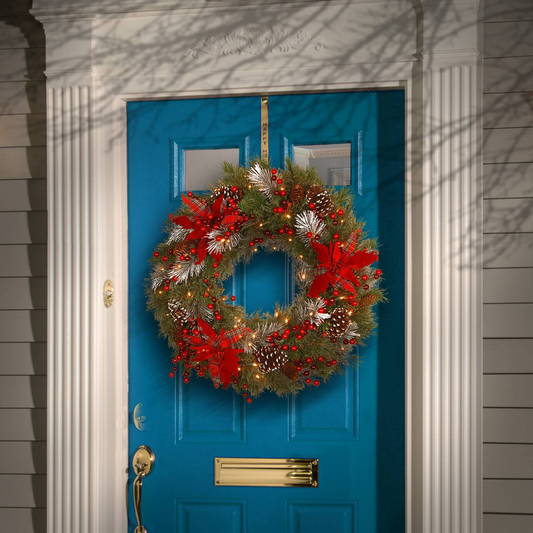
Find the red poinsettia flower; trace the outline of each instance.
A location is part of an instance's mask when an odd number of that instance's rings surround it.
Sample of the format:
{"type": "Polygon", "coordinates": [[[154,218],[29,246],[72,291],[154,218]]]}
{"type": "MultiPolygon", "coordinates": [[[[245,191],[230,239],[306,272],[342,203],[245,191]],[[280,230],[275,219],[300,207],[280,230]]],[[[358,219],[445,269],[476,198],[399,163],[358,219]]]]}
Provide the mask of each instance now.
{"type": "Polygon", "coordinates": [[[240,362],[238,355],[245,350],[233,347],[244,335],[248,329],[244,327],[233,329],[227,332],[223,329],[217,334],[213,328],[206,322],[199,317],[197,321],[202,333],[196,336],[185,335],[185,339],[191,346],[197,355],[192,359],[195,361],[202,361],[209,360],[211,378],[215,384],[222,383],[224,388],[228,386],[233,377],[238,374],[238,366],[240,362]]]}
{"type": "Polygon", "coordinates": [[[236,204],[223,205],[224,197],[220,195],[212,206],[208,206],[196,198],[191,198],[183,194],[182,197],[183,202],[190,208],[194,215],[192,217],[186,216],[173,217],[173,222],[183,228],[192,230],[185,239],[190,240],[199,240],[197,247],[198,260],[195,264],[200,264],[209,253],[217,263],[222,259],[222,254],[215,252],[208,252],[209,239],[207,236],[212,230],[222,226],[228,227],[242,221],[242,216],[239,215],[239,209],[236,204]]]}
{"type": "Polygon", "coordinates": [[[356,251],[357,235],[355,232],[342,249],[339,242],[331,243],[327,246],[313,241],[312,245],[317,254],[319,264],[312,284],[309,292],[309,296],[315,298],[327,290],[330,284],[356,294],[356,287],[361,285],[354,272],[356,270],[361,270],[376,261],[378,256],[375,252],[363,251],[356,251]]]}

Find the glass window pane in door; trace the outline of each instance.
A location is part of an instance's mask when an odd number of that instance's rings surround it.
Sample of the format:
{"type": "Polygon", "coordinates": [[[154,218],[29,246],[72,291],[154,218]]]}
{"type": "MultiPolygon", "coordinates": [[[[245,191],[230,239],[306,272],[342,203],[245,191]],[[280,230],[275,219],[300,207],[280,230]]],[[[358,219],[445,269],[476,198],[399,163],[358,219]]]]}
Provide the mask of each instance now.
{"type": "Polygon", "coordinates": [[[224,148],[222,149],[203,149],[185,150],[184,166],[185,186],[185,190],[208,190],[211,183],[216,182],[217,178],[221,176],[222,170],[222,162],[228,162],[237,165],[239,162],[239,148],[224,148]]]}
{"type": "Polygon", "coordinates": [[[343,143],[340,144],[294,145],[294,159],[295,163],[303,167],[315,167],[320,176],[327,185],[334,186],[343,186],[350,185],[351,181],[351,143],[343,143]]]}

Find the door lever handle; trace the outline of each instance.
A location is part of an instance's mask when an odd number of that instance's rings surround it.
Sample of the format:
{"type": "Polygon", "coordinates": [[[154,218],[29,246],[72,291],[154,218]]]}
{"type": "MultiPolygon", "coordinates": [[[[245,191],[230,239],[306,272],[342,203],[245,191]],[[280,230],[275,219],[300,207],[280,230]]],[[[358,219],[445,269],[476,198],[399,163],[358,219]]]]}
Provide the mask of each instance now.
{"type": "Polygon", "coordinates": [[[153,466],[155,459],[155,455],[149,447],[145,445],[141,445],[136,452],[133,458],[133,469],[137,475],[133,484],[133,489],[134,509],[138,525],[137,526],[134,533],[147,533],[146,528],[142,525],[141,512],[142,487],[144,478],[149,474],[153,466]]]}

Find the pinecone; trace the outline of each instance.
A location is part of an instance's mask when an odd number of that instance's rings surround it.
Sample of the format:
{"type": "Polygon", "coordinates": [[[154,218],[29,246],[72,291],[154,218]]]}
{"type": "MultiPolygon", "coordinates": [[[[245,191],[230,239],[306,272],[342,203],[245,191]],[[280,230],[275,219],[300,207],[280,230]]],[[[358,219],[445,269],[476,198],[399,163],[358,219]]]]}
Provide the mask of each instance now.
{"type": "Polygon", "coordinates": [[[189,251],[189,244],[186,240],[181,242],[174,245],[173,250],[174,255],[178,257],[181,255],[186,255],[189,251]]]}
{"type": "Polygon", "coordinates": [[[359,299],[359,305],[362,306],[368,306],[373,305],[376,301],[377,299],[375,295],[371,293],[368,293],[359,299]]]}
{"type": "Polygon", "coordinates": [[[188,323],[190,316],[189,312],[176,300],[172,300],[168,302],[168,307],[173,320],[178,330],[182,330],[188,323]]]}
{"type": "Polygon", "coordinates": [[[290,193],[290,198],[291,202],[300,204],[304,197],[304,190],[301,184],[295,184],[290,193]]]}
{"type": "Polygon", "coordinates": [[[308,191],[306,197],[308,204],[314,204],[314,210],[318,216],[324,218],[332,212],[333,208],[333,204],[330,197],[329,193],[325,190],[318,186],[312,186],[308,191]]]}
{"type": "Polygon", "coordinates": [[[285,353],[280,349],[276,347],[266,346],[258,349],[256,353],[256,358],[259,370],[263,373],[267,373],[278,370],[294,381],[298,378],[298,372],[295,366],[289,359],[285,353]]]}
{"type": "Polygon", "coordinates": [[[211,201],[214,201],[222,195],[226,199],[230,198],[234,200],[237,204],[242,199],[242,193],[239,189],[229,186],[225,186],[227,185],[214,189],[211,195],[211,201]]]}
{"type": "Polygon", "coordinates": [[[335,338],[340,337],[347,329],[350,324],[349,315],[350,317],[349,311],[343,308],[335,308],[331,314],[329,330],[328,332],[330,337],[335,338]]]}

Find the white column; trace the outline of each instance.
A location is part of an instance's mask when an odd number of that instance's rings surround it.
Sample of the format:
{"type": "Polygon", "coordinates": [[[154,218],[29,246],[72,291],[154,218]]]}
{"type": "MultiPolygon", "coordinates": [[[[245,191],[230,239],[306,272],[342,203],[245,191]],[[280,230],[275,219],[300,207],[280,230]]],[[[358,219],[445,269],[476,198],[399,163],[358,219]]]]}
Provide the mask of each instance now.
{"type": "Polygon", "coordinates": [[[421,182],[423,283],[421,303],[423,311],[421,349],[423,386],[422,391],[422,532],[435,533],[473,533],[482,531],[481,472],[482,433],[481,428],[481,369],[482,347],[481,316],[481,220],[482,200],[480,174],[481,136],[479,114],[480,95],[479,78],[480,64],[477,49],[477,3],[457,5],[445,1],[446,6],[425,3],[423,7],[424,28],[421,73],[423,98],[421,182]],[[458,15],[463,23],[460,27],[449,22],[458,15]]]}
{"type": "Polygon", "coordinates": [[[99,299],[94,277],[97,258],[95,252],[95,188],[93,156],[93,135],[91,127],[92,103],[92,77],[87,52],[91,31],[92,20],[67,20],[46,25],[47,46],[48,201],[49,225],[48,241],[49,307],[48,340],[48,488],[48,531],[55,533],[87,533],[95,531],[93,525],[95,517],[90,515],[94,475],[99,466],[91,460],[93,453],[90,449],[91,433],[95,431],[91,406],[95,388],[94,311],[99,299]]]}

